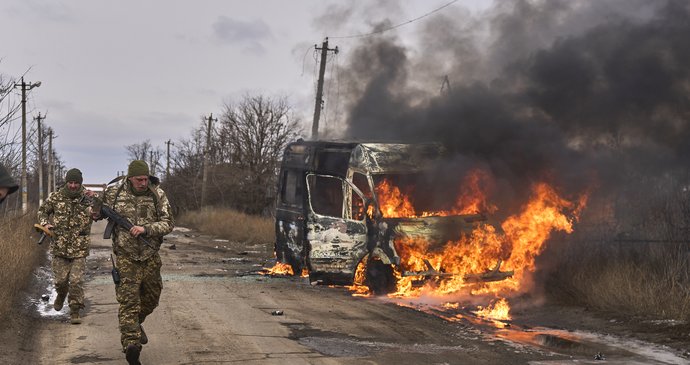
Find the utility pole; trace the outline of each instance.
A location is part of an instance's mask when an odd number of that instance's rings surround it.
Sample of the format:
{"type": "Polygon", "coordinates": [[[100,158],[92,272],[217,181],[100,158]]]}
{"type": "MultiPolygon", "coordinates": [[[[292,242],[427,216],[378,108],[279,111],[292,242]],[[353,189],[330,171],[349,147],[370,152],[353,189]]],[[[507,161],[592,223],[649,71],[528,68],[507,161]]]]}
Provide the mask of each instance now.
{"type": "Polygon", "coordinates": [[[212,129],[212,122],[218,120],[213,118],[211,113],[207,120],[208,124],[207,127],[207,138],[205,151],[204,156],[204,161],[202,183],[202,188],[201,205],[202,207],[206,204],[207,190],[207,184],[208,174],[210,162],[210,157],[212,129]]]}
{"type": "Polygon", "coordinates": [[[38,183],[39,201],[39,205],[43,204],[44,191],[43,186],[43,133],[41,121],[47,117],[45,116],[41,116],[41,113],[39,112],[38,116],[33,119],[37,121],[38,139],[38,183]]]}
{"type": "Polygon", "coordinates": [[[149,150],[149,158],[150,174],[154,176],[155,176],[156,171],[156,167],[154,161],[154,153],[152,149],[150,152],[149,150]]]}
{"type": "Polygon", "coordinates": [[[22,93],[21,103],[22,109],[22,169],[21,173],[22,207],[22,213],[26,213],[28,208],[27,174],[26,155],[26,94],[27,90],[30,90],[41,85],[41,82],[31,83],[25,83],[23,76],[21,79],[21,83],[15,83],[13,87],[21,87],[22,93]]]}
{"type": "Polygon", "coordinates": [[[317,86],[314,116],[312,128],[312,139],[317,140],[319,136],[318,130],[319,126],[319,122],[323,100],[323,87],[327,56],[328,51],[332,51],[336,54],[338,53],[338,49],[337,45],[334,49],[328,49],[328,38],[325,38],[321,48],[315,45],[315,50],[321,50],[321,55],[319,72],[319,76],[317,86]]]}
{"type": "Polygon", "coordinates": [[[171,143],[173,145],[175,144],[170,141],[172,140],[169,140],[165,142],[167,146],[166,166],[166,170],[165,179],[166,183],[169,178],[170,174],[170,147],[171,143]]]}
{"type": "Polygon", "coordinates": [[[52,145],[53,139],[53,131],[51,127],[48,130],[49,139],[48,150],[48,195],[55,190],[55,180],[54,171],[53,154],[54,154],[52,145]]]}

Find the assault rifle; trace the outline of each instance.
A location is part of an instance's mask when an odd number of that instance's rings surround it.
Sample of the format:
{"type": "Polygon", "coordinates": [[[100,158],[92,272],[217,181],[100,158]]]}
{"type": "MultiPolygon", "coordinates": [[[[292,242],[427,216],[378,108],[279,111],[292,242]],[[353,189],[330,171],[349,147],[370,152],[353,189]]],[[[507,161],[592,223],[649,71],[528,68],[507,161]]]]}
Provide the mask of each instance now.
{"type": "MultiPolygon", "coordinates": [[[[104,232],[103,238],[108,239],[110,238],[115,227],[116,226],[120,226],[123,230],[129,231],[134,225],[126,218],[122,216],[111,208],[107,206],[103,205],[100,210],[102,216],[108,217],[108,223],[104,232]]],[[[136,237],[141,240],[149,247],[155,249],[155,247],[145,238],[140,235],[136,237]]]]}

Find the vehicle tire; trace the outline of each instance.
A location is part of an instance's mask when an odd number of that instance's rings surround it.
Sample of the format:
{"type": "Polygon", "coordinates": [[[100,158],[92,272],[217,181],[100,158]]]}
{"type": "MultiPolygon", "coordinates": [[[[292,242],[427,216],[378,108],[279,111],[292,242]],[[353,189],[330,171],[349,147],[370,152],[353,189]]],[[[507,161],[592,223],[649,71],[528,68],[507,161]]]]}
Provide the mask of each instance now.
{"type": "Polygon", "coordinates": [[[367,285],[374,295],[385,295],[396,291],[396,279],[394,275],[393,266],[385,264],[380,260],[376,259],[372,259],[367,261],[365,284],[367,285]]]}
{"type": "Polygon", "coordinates": [[[288,261],[288,263],[291,267],[293,271],[293,276],[301,276],[304,265],[302,264],[301,260],[295,258],[290,255],[288,261]]]}

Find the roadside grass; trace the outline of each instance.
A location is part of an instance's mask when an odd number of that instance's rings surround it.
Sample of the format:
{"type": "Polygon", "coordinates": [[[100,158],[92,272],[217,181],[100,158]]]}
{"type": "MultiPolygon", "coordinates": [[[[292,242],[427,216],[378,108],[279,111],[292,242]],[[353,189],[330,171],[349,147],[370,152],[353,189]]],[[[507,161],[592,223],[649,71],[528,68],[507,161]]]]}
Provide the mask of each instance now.
{"type": "Polygon", "coordinates": [[[690,322],[690,213],[690,197],[685,190],[677,188],[678,194],[656,196],[653,192],[645,191],[637,198],[629,198],[618,204],[620,209],[608,209],[604,206],[590,207],[594,214],[586,218],[570,237],[566,238],[551,251],[551,258],[556,264],[548,273],[546,289],[554,298],[562,302],[580,304],[593,309],[657,319],[670,319],[690,322]]]}
{"type": "Polygon", "coordinates": [[[688,256],[687,250],[683,255],[675,255],[672,249],[665,253],[652,253],[650,249],[630,249],[626,252],[605,247],[591,248],[587,250],[570,253],[568,263],[555,273],[550,283],[550,291],[561,301],[577,303],[595,309],[639,316],[690,321],[690,282],[687,264],[688,256]]]}
{"type": "Polygon", "coordinates": [[[214,235],[233,241],[247,243],[273,243],[275,239],[274,222],[273,218],[249,215],[226,208],[207,208],[197,211],[189,211],[184,213],[176,219],[178,225],[190,227],[206,233],[214,235]]]}
{"type": "Polygon", "coordinates": [[[40,246],[36,244],[37,235],[33,231],[32,227],[35,222],[36,213],[31,211],[19,217],[0,217],[0,253],[0,289],[0,318],[4,318],[7,314],[12,312],[12,308],[24,288],[30,283],[32,274],[46,256],[45,255],[47,244],[40,246]]]}

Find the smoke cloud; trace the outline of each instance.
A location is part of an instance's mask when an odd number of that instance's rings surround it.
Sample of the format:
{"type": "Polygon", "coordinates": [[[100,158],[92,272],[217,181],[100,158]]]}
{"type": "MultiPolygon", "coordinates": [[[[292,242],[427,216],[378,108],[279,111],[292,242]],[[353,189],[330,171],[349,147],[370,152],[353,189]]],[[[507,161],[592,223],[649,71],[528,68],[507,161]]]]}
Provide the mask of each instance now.
{"type": "Polygon", "coordinates": [[[346,127],[339,138],[414,142],[439,141],[449,150],[451,164],[441,169],[459,171],[478,166],[488,169],[498,180],[505,199],[525,196],[532,181],[547,181],[568,192],[577,193],[591,188],[594,181],[600,191],[607,191],[639,174],[656,175],[685,169],[690,153],[690,22],[690,5],[685,1],[539,1],[518,0],[497,2],[493,8],[476,16],[456,5],[432,16],[419,27],[419,44],[411,45],[390,32],[362,39],[348,54],[347,61],[338,72],[342,102],[347,110],[346,127]]]}

